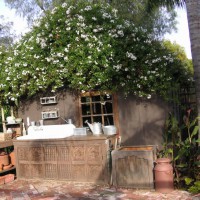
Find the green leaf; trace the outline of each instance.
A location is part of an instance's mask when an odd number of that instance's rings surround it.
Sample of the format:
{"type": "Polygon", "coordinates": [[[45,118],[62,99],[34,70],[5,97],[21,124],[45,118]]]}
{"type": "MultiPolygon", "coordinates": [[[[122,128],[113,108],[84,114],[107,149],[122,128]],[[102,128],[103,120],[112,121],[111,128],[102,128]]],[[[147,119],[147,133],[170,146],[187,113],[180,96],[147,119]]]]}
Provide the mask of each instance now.
{"type": "Polygon", "coordinates": [[[190,185],[193,180],[194,179],[192,179],[188,177],[186,177],[185,180],[186,185],[190,185]]]}
{"type": "Polygon", "coordinates": [[[192,132],[191,137],[195,136],[198,132],[199,128],[199,126],[195,126],[192,132]]]}
{"type": "Polygon", "coordinates": [[[188,166],[187,164],[180,164],[175,166],[178,168],[184,168],[188,166]]]}
{"type": "Polygon", "coordinates": [[[200,143],[200,139],[197,139],[196,142],[199,143],[200,143]]]}

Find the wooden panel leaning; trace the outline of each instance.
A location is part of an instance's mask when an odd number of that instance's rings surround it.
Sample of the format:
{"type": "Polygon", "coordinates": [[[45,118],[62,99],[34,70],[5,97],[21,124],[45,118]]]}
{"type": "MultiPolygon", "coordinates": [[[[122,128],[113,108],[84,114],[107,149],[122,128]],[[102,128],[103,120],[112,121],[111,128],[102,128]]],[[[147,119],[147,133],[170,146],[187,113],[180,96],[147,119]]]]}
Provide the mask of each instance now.
{"type": "Polygon", "coordinates": [[[153,174],[154,162],[156,159],[156,148],[155,146],[151,146],[147,145],[149,146],[128,146],[122,147],[112,152],[112,175],[113,185],[117,187],[134,188],[154,189],[154,181],[153,174]]]}

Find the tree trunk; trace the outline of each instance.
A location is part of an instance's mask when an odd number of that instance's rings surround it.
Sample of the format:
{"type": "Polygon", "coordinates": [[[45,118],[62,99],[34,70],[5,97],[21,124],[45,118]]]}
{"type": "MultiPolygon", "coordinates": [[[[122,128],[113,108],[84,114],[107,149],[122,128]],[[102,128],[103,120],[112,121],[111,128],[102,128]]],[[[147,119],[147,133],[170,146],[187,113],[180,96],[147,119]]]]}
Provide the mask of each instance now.
{"type": "MultiPolygon", "coordinates": [[[[198,0],[186,0],[187,15],[188,19],[188,24],[190,36],[191,49],[193,65],[194,67],[194,78],[195,82],[196,96],[197,106],[198,116],[200,116],[200,1],[198,0]]],[[[199,132],[199,139],[200,137],[200,130],[199,132]]],[[[199,127],[200,125],[200,120],[199,122],[199,127]]]]}

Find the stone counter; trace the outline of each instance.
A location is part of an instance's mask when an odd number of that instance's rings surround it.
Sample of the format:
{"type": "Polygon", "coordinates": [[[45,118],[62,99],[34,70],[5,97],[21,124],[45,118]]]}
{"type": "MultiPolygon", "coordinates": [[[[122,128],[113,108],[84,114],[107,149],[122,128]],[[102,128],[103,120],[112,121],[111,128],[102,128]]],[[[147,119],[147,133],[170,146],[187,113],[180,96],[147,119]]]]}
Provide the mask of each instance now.
{"type": "Polygon", "coordinates": [[[14,147],[16,155],[16,166],[17,178],[34,179],[41,179],[62,180],[88,182],[100,183],[104,184],[108,184],[110,180],[110,171],[109,167],[110,159],[110,149],[114,145],[115,139],[115,135],[111,136],[101,135],[99,136],[71,136],[66,138],[60,139],[48,139],[26,140],[13,140],[14,147]]]}

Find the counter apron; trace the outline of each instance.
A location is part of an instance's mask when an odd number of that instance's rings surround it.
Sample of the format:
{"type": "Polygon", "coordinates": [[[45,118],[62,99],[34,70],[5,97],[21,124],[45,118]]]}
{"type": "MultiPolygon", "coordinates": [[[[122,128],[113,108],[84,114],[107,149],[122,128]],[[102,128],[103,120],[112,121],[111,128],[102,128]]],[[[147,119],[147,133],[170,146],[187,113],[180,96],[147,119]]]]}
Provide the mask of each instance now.
{"type": "Polygon", "coordinates": [[[114,146],[115,139],[115,135],[109,136],[101,135],[99,136],[71,136],[66,138],[60,139],[50,139],[28,140],[14,140],[13,142],[16,154],[16,166],[17,178],[22,179],[43,179],[62,180],[77,181],[88,182],[103,183],[101,184],[109,183],[110,179],[109,161],[110,149],[113,144],[114,146]]]}

